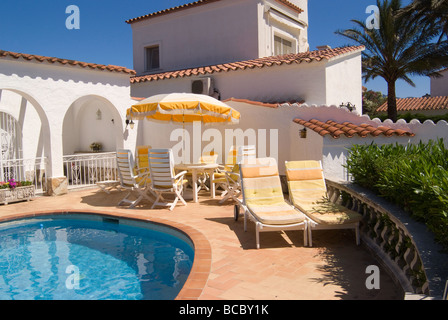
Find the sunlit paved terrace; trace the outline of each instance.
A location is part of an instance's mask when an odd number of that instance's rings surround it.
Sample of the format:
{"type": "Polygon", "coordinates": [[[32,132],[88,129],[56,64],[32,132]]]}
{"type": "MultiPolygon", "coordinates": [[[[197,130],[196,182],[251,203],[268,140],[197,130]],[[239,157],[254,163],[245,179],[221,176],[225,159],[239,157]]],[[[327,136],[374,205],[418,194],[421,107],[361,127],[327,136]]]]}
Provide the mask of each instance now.
{"type": "Polygon", "coordinates": [[[182,299],[271,300],[330,300],[375,299],[390,300],[403,298],[403,292],[363,245],[356,246],[354,232],[347,230],[325,230],[313,232],[313,247],[304,247],[302,231],[276,232],[260,233],[261,249],[255,249],[255,237],[254,224],[249,222],[247,233],[243,229],[243,218],[236,222],[233,217],[233,203],[229,201],[226,205],[218,205],[219,197],[211,199],[204,194],[199,197],[199,203],[189,202],[187,207],[179,205],[171,212],[167,209],[150,210],[151,204],[143,201],[135,210],[116,206],[125,194],[119,191],[113,191],[110,195],[95,189],[78,191],[72,191],[67,195],[56,197],[39,197],[31,201],[0,206],[0,219],[31,214],[38,212],[91,212],[154,220],[159,222],[168,221],[191,235],[197,247],[194,270],[178,298],[182,299]],[[370,265],[380,265],[380,289],[366,289],[366,268],[370,265]]]}

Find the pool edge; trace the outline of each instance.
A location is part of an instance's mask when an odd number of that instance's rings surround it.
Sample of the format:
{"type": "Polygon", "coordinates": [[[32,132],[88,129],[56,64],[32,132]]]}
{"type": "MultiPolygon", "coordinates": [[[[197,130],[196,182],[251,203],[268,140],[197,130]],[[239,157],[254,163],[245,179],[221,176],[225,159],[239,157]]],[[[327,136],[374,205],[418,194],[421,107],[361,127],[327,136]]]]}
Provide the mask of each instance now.
{"type": "Polygon", "coordinates": [[[194,228],[174,221],[166,220],[162,218],[148,216],[134,211],[128,214],[121,212],[117,212],[105,210],[74,210],[50,210],[29,212],[10,214],[0,217],[0,223],[20,219],[38,217],[49,215],[90,214],[147,222],[158,224],[172,228],[186,235],[192,241],[194,248],[194,261],[189,275],[183,287],[175,299],[176,300],[198,300],[208,280],[211,268],[211,259],[212,257],[210,244],[207,238],[200,232],[194,228]]]}

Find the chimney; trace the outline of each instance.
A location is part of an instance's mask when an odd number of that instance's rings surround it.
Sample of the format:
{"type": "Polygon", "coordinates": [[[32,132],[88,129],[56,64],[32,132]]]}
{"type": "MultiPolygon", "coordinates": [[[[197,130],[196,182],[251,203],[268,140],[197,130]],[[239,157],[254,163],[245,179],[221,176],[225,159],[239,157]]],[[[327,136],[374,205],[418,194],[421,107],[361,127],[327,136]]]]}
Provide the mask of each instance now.
{"type": "Polygon", "coordinates": [[[320,45],[322,46],[317,46],[317,49],[320,51],[325,50],[332,49],[331,46],[327,45],[320,45]]]}

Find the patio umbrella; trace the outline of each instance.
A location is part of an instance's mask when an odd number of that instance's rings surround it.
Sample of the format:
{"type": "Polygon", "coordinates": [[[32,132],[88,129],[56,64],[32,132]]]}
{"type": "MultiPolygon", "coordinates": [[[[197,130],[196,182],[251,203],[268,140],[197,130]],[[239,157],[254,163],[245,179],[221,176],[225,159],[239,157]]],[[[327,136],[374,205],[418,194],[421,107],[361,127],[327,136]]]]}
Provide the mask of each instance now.
{"type": "Polygon", "coordinates": [[[210,96],[190,93],[172,93],[168,94],[161,94],[150,97],[139,102],[126,111],[128,120],[139,120],[144,119],[176,122],[181,123],[191,123],[195,121],[200,121],[207,124],[214,123],[223,123],[234,124],[239,122],[240,117],[240,113],[224,103],[210,96]]]}

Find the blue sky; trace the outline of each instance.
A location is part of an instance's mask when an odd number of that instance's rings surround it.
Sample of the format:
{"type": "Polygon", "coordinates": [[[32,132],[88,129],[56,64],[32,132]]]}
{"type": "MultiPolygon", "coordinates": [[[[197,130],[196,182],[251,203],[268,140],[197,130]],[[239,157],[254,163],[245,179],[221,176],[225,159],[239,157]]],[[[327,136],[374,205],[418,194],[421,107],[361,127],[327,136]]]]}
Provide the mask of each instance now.
{"type": "MultiPolygon", "coordinates": [[[[191,2],[194,0],[74,0],[17,0],[17,1],[0,1],[0,49],[17,52],[43,55],[103,64],[111,64],[133,68],[132,55],[132,31],[130,25],[126,24],[125,20],[153,12],[191,2]],[[69,15],[65,12],[68,5],[75,5],[79,7],[80,13],[80,30],[68,30],[64,24],[69,15]]],[[[367,6],[375,4],[377,0],[309,0],[309,41],[311,50],[315,50],[316,46],[325,44],[335,47],[353,44],[343,37],[333,33],[339,29],[346,29],[353,26],[351,19],[365,20],[369,15],[365,13],[367,6]]],[[[413,79],[416,84],[415,88],[401,81],[397,83],[397,97],[420,96],[430,92],[428,77],[417,77],[413,79]]],[[[366,88],[387,93],[386,81],[378,79],[365,84],[366,88]]],[[[403,0],[404,5],[410,1],[403,0]]]]}

